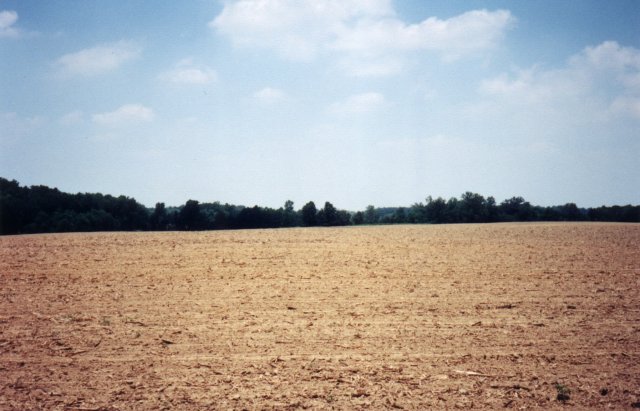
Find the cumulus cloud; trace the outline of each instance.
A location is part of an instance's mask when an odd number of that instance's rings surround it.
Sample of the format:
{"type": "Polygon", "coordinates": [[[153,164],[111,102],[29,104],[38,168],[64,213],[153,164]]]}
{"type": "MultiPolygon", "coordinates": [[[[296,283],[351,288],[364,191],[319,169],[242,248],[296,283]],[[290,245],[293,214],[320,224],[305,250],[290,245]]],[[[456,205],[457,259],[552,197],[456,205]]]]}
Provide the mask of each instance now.
{"type": "Polygon", "coordinates": [[[159,77],[162,80],[177,84],[196,85],[204,85],[216,81],[217,77],[216,71],[206,66],[199,66],[193,63],[192,59],[185,59],[176,64],[174,68],[161,74],[159,77]]]}
{"type": "Polygon", "coordinates": [[[481,82],[480,89],[484,94],[504,98],[510,98],[516,100],[521,104],[532,103],[542,103],[559,95],[567,96],[569,94],[574,94],[580,90],[574,82],[565,82],[565,76],[569,75],[563,70],[542,70],[537,67],[533,67],[528,69],[518,70],[508,74],[504,73],[496,77],[490,79],[486,79],[481,82]]]}
{"type": "Polygon", "coordinates": [[[133,123],[153,121],[154,113],[152,109],[139,104],[126,104],[111,112],[99,113],[92,116],[93,123],[94,122],[101,125],[116,126],[133,123]]]}
{"type": "Polygon", "coordinates": [[[297,60],[310,60],[322,53],[336,53],[342,60],[341,67],[356,75],[385,75],[397,73],[403,65],[403,57],[406,53],[427,50],[439,52],[446,59],[453,59],[494,47],[515,20],[509,11],[501,10],[493,11],[475,10],[445,20],[430,17],[417,24],[410,24],[398,19],[390,0],[244,0],[232,3],[227,3],[220,14],[209,25],[239,46],[263,47],[274,50],[286,58],[297,60]]]}
{"type": "Polygon", "coordinates": [[[585,67],[591,70],[594,74],[601,73],[605,75],[614,75],[617,80],[625,86],[636,90],[640,90],[640,50],[632,47],[624,47],[613,41],[607,41],[595,47],[588,47],[581,53],[571,59],[571,65],[578,67],[585,67]]]}
{"type": "Polygon", "coordinates": [[[4,10],[0,12],[0,37],[18,37],[19,33],[18,29],[14,27],[18,19],[18,15],[17,12],[10,10],[4,10]]]}
{"type": "Polygon", "coordinates": [[[67,74],[76,75],[91,76],[105,73],[117,69],[126,62],[136,58],[141,54],[141,47],[135,43],[130,41],[120,41],[118,42],[104,44],[63,55],[55,63],[67,74]]]}
{"type": "Polygon", "coordinates": [[[630,47],[624,47],[613,41],[606,41],[595,47],[585,47],[583,53],[571,59],[580,64],[581,60],[588,61],[590,65],[597,67],[610,68],[617,70],[623,69],[628,67],[638,69],[640,66],[640,54],[637,49],[630,47]]]}
{"type": "Polygon", "coordinates": [[[330,107],[330,112],[337,114],[358,114],[371,112],[380,108],[386,104],[386,100],[382,94],[375,92],[366,92],[368,93],[355,94],[342,101],[333,103],[330,107]]]}
{"type": "Polygon", "coordinates": [[[227,3],[220,14],[210,22],[210,27],[227,36],[237,45],[266,47],[274,49],[287,58],[305,60],[315,57],[322,47],[335,36],[334,32],[346,21],[356,18],[371,18],[393,14],[389,0],[242,0],[234,3],[227,3]]]}
{"type": "Polygon", "coordinates": [[[264,104],[273,104],[281,101],[286,98],[286,93],[279,89],[270,87],[266,87],[258,91],[253,94],[253,98],[257,101],[264,104]]]}
{"type": "Polygon", "coordinates": [[[332,45],[334,48],[366,55],[378,55],[396,51],[427,50],[433,50],[441,52],[449,59],[459,57],[480,50],[485,50],[494,47],[501,38],[505,30],[514,20],[509,11],[501,10],[492,12],[485,10],[475,10],[444,20],[432,16],[417,24],[407,24],[397,19],[393,18],[374,20],[363,20],[352,26],[344,26],[332,45]]]}

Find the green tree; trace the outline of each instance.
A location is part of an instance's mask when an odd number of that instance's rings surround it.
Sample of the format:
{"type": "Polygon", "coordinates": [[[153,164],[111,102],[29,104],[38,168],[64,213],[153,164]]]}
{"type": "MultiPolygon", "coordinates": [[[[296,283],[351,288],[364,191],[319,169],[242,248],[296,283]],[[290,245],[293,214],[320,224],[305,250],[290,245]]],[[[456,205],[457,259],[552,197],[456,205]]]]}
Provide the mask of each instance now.
{"type": "Polygon", "coordinates": [[[398,207],[400,208],[396,209],[393,215],[392,220],[394,224],[402,224],[406,223],[408,218],[407,215],[406,211],[404,207],[398,207]]]}
{"type": "Polygon", "coordinates": [[[88,220],[88,224],[87,231],[93,231],[97,230],[102,231],[111,231],[115,230],[117,226],[117,222],[113,216],[102,209],[94,209],[85,214],[88,220]]]}
{"type": "MultiPolygon", "coordinates": [[[[428,223],[427,212],[427,207],[422,203],[415,203],[410,207],[408,219],[411,223],[428,223]]],[[[429,195],[427,201],[430,201],[431,197],[429,195]]]]}
{"type": "Polygon", "coordinates": [[[487,221],[490,222],[494,222],[498,221],[499,216],[498,209],[495,199],[493,196],[489,196],[486,200],[487,221]]]}
{"type": "Polygon", "coordinates": [[[343,226],[350,225],[352,221],[352,216],[348,211],[344,210],[338,210],[337,212],[336,221],[336,225],[343,226]]]}
{"type": "Polygon", "coordinates": [[[326,226],[333,226],[338,225],[338,213],[336,208],[329,202],[325,202],[324,208],[322,210],[323,219],[322,224],[326,226]]]}
{"type": "Polygon", "coordinates": [[[447,202],[441,197],[434,199],[429,195],[426,200],[427,202],[425,209],[425,220],[420,222],[427,222],[432,223],[439,224],[447,222],[447,202]]]}
{"type": "Polygon", "coordinates": [[[367,224],[376,224],[378,221],[378,219],[375,207],[372,205],[368,205],[364,213],[364,223],[367,224]]]}
{"type": "Polygon", "coordinates": [[[314,202],[310,201],[302,207],[301,211],[302,217],[302,221],[304,226],[313,226],[317,225],[317,209],[314,202]]]}
{"type": "Polygon", "coordinates": [[[167,222],[167,214],[165,204],[161,202],[155,204],[155,208],[153,212],[150,217],[150,228],[153,230],[166,230],[167,222]]]}
{"type": "Polygon", "coordinates": [[[512,197],[512,198],[505,200],[500,204],[499,209],[501,216],[501,220],[506,221],[530,221],[536,218],[534,209],[529,202],[525,201],[523,197],[512,197]]]}
{"type": "Polygon", "coordinates": [[[446,205],[445,222],[450,223],[456,223],[460,222],[459,211],[459,201],[456,197],[452,197],[447,201],[446,205]]]}
{"type": "Polygon", "coordinates": [[[18,182],[15,179],[10,181],[0,177],[0,234],[14,234],[22,232],[23,226],[28,223],[29,219],[28,206],[28,202],[25,196],[25,188],[21,188],[18,182]]]}
{"type": "Polygon", "coordinates": [[[200,209],[200,205],[198,201],[194,200],[188,200],[182,208],[179,213],[179,225],[181,229],[186,230],[199,230],[204,228],[205,219],[200,209]]]}
{"type": "Polygon", "coordinates": [[[560,207],[560,210],[563,220],[568,221],[578,221],[583,219],[583,217],[580,210],[575,203],[568,203],[560,207]]]}
{"type": "Polygon", "coordinates": [[[297,222],[296,219],[296,214],[294,208],[294,202],[290,200],[287,200],[284,205],[282,212],[282,227],[291,227],[295,226],[297,222]]]}
{"type": "Polygon", "coordinates": [[[487,222],[487,211],[484,197],[482,195],[470,192],[465,192],[461,197],[459,204],[459,215],[461,222],[470,223],[487,222]]]}

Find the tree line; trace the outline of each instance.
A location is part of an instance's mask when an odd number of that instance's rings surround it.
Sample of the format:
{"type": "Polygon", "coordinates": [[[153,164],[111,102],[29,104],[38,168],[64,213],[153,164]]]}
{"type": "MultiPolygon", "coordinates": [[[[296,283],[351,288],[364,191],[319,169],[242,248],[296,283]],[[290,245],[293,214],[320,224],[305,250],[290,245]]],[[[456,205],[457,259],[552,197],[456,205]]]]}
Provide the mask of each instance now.
{"type": "Polygon", "coordinates": [[[205,230],[357,225],[368,224],[417,224],[470,223],[531,221],[591,221],[640,222],[640,206],[604,206],[596,208],[580,208],[573,203],[550,207],[533,206],[521,197],[514,197],[497,204],[493,197],[486,198],[479,194],[467,192],[460,197],[447,199],[427,197],[426,202],[416,203],[409,207],[377,208],[369,205],[365,210],[354,212],[338,209],[328,201],[319,209],[312,200],[298,210],[294,210],[294,202],[288,201],[278,209],[257,206],[249,207],[219,203],[202,203],[192,199],[178,207],[168,207],[163,203],[158,203],[151,209],[126,196],[115,197],[98,193],[85,193],[71,194],[41,185],[27,187],[0,177],[0,234],[9,234],[90,231],[142,231],[205,230]]]}

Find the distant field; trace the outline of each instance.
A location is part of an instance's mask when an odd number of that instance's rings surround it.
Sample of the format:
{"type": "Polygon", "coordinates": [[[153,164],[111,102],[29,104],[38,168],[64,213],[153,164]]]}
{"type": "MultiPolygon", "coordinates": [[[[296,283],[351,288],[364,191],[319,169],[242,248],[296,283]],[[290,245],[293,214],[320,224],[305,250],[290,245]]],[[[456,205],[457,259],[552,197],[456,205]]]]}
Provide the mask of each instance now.
{"type": "Polygon", "coordinates": [[[325,228],[181,233],[99,233],[0,237],[0,409],[232,409],[297,408],[382,409],[563,407],[556,395],[568,392],[567,404],[580,408],[629,408],[640,399],[640,224],[556,223],[325,228]]]}

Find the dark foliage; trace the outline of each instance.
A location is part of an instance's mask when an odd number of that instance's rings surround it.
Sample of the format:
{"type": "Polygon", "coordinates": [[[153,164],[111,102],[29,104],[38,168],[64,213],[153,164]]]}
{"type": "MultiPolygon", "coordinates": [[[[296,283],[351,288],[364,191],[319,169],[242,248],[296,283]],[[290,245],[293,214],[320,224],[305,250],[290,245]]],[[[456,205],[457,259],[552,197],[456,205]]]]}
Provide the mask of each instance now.
{"type": "Polygon", "coordinates": [[[317,216],[318,212],[314,202],[311,201],[304,205],[301,211],[302,217],[302,222],[304,226],[313,226],[317,225],[317,216]]]}
{"type": "Polygon", "coordinates": [[[51,232],[134,230],[145,230],[149,228],[149,214],[147,209],[133,199],[124,196],[116,197],[99,194],[69,194],[44,186],[20,187],[17,182],[0,178],[0,234],[51,232]]]}
{"type": "Polygon", "coordinates": [[[91,231],[174,230],[205,230],[271,228],[307,226],[336,226],[368,224],[406,224],[475,223],[525,221],[585,221],[640,222],[640,206],[627,205],[584,209],[573,203],[551,207],[534,206],[520,197],[511,197],[498,205],[493,197],[484,198],[481,194],[466,192],[459,198],[448,199],[427,197],[426,203],[417,203],[408,208],[376,208],[370,204],[365,210],[353,213],[337,209],[331,202],[325,202],[324,207],[318,210],[313,202],[309,202],[296,212],[293,201],[287,200],[283,207],[276,209],[256,206],[247,207],[218,203],[200,203],[195,200],[189,200],[181,207],[166,207],[164,203],[157,203],[153,209],[148,209],[130,197],[86,193],[70,194],[44,186],[21,187],[15,180],[10,181],[0,177],[0,234],[91,231]]]}

